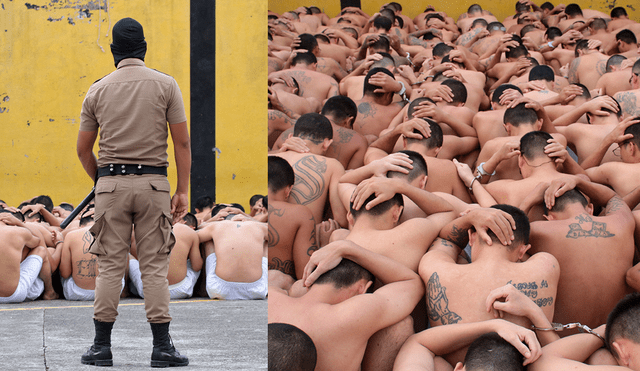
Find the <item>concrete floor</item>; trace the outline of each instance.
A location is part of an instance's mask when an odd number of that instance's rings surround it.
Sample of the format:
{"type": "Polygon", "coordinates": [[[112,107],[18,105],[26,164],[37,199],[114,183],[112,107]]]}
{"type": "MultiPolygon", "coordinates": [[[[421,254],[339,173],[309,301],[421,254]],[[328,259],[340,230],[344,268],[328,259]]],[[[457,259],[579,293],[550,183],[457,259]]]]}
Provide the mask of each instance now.
{"type": "MultiPolygon", "coordinates": [[[[189,300],[171,301],[170,313],[173,318],[169,332],[179,353],[189,356],[190,364],[186,369],[211,370],[267,370],[267,300],[251,301],[220,301],[198,298],[189,300]]],[[[80,364],[80,357],[92,343],[94,334],[92,317],[93,309],[91,302],[74,302],[63,300],[45,301],[39,300],[26,303],[0,305],[0,327],[2,334],[0,341],[0,370],[97,370],[93,367],[80,364]]],[[[150,369],[150,358],[152,347],[152,334],[146,322],[143,299],[122,299],[119,308],[119,315],[112,332],[112,349],[114,365],[110,370],[150,369]]]]}

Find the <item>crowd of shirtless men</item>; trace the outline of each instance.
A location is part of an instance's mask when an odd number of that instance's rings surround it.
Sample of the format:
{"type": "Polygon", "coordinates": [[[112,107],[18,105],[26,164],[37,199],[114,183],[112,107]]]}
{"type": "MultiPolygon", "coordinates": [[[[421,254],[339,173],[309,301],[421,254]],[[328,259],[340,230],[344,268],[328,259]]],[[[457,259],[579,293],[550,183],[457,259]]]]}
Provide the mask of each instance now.
{"type": "Polygon", "coordinates": [[[640,248],[640,107],[640,23],[619,6],[607,14],[578,6],[518,0],[515,14],[500,21],[476,4],[462,14],[447,14],[430,5],[413,19],[403,13],[401,3],[387,3],[372,15],[348,6],[332,19],[315,6],[268,14],[269,276],[269,370],[502,370],[615,369],[640,369],[640,248]]]}
{"type": "MultiPolygon", "coordinates": [[[[4,258],[0,263],[0,303],[16,303],[40,298],[46,300],[57,299],[93,301],[96,280],[99,270],[97,256],[88,252],[94,239],[91,229],[94,224],[94,206],[90,203],[65,229],[59,226],[73,212],[73,205],[65,202],[55,207],[50,197],[42,195],[25,201],[21,205],[11,206],[0,200],[0,252],[4,258]]],[[[216,204],[207,195],[194,202],[195,214],[189,213],[172,227],[176,242],[169,256],[169,269],[167,277],[171,299],[184,299],[196,296],[233,300],[250,299],[265,299],[267,295],[267,224],[266,197],[255,195],[251,200],[251,211],[247,215],[240,204],[216,204]]],[[[135,226],[133,226],[129,262],[123,281],[122,296],[143,296],[142,279],[137,256],[135,237],[135,226]]]]}

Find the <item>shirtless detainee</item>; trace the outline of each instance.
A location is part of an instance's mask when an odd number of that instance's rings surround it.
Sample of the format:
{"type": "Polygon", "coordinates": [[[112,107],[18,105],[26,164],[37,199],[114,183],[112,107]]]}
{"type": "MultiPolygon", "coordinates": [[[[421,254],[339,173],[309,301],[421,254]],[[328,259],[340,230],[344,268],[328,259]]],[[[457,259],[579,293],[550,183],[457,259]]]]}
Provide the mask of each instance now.
{"type": "Polygon", "coordinates": [[[423,285],[418,275],[409,268],[393,260],[362,248],[350,241],[340,240],[327,245],[313,254],[305,270],[303,282],[309,288],[307,293],[298,298],[289,297],[286,293],[273,286],[270,287],[268,323],[288,323],[299,328],[310,336],[317,348],[317,362],[316,371],[328,371],[333,370],[356,371],[361,369],[361,362],[370,337],[378,331],[402,321],[409,315],[424,293],[423,285]],[[372,284],[375,277],[385,285],[370,294],[365,293],[372,284]]]}
{"type": "Polygon", "coordinates": [[[52,285],[51,272],[49,261],[49,255],[40,238],[34,235],[29,229],[25,228],[21,221],[12,216],[10,212],[1,212],[0,217],[0,238],[3,242],[0,246],[3,257],[0,268],[4,278],[0,283],[0,303],[18,303],[28,300],[35,300],[44,292],[43,299],[55,299],[59,296],[55,292],[52,285]],[[23,260],[23,249],[29,252],[23,260]]]}
{"type": "Polygon", "coordinates": [[[327,118],[319,114],[311,113],[302,116],[296,122],[292,139],[301,139],[309,150],[309,153],[299,153],[282,146],[286,151],[278,153],[277,156],[284,158],[290,163],[296,175],[296,181],[290,196],[290,202],[307,206],[312,211],[315,222],[318,223],[324,219],[325,206],[328,199],[333,217],[341,226],[347,227],[346,211],[340,202],[337,191],[338,182],[345,170],[337,160],[323,156],[332,142],[333,132],[331,124],[327,118]]]}
{"type": "Polygon", "coordinates": [[[206,267],[206,286],[209,297],[213,299],[238,300],[265,299],[268,292],[268,270],[267,255],[268,247],[267,242],[268,238],[267,223],[256,222],[240,214],[231,220],[213,222],[197,232],[200,243],[205,243],[206,267]]]}
{"type": "Polygon", "coordinates": [[[93,223],[93,217],[85,217],[80,220],[79,228],[68,233],[65,238],[62,248],[62,252],[59,269],[62,280],[63,291],[65,299],[70,300],[75,300],[90,301],[95,299],[95,279],[98,274],[98,267],[97,256],[92,254],[88,251],[94,239],[89,230],[93,223]]]}
{"type": "MultiPolygon", "coordinates": [[[[556,259],[548,253],[539,253],[531,257],[525,262],[518,262],[530,247],[529,242],[529,222],[523,211],[508,205],[497,205],[489,209],[475,209],[444,227],[439,235],[445,239],[437,240],[420,263],[419,273],[426,285],[428,314],[430,326],[476,322],[492,319],[493,315],[487,311],[485,303],[490,291],[510,283],[535,301],[549,320],[553,317],[555,298],[560,268],[556,259]],[[468,241],[471,246],[471,264],[455,264],[460,251],[460,246],[465,246],[468,241]]],[[[532,325],[528,318],[504,314],[505,319],[528,328],[532,325]]],[[[460,362],[467,349],[463,348],[446,356],[445,359],[452,364],[460,362]]]]}
{"type": "MultiPolygon", "coordinates": [[[[173,227],[173,231],[176,241],[175,245],[169,256],[169,268],[167,276],[169,284],[169,291],[171,299],[185,299],[191,297],[203,265],[203,259],[200,253],[198,237],[197,233],[190,227],[184,224],[176,223],[173,227]]],[[[143,293],[143,284],[138,260],[130,256],[129,265],[129,276],[139,295],[144,298],[143,293]]]]}
{"type": "Polygon", "coordinates": [[[269,257],[269,270],[277,270],[291,277],[290,284],[295,280],[302,278],[304,268],[312,253],[318,248],[316,238],[316,223],[312,213],[306,206],[289,203],[289,196],[294,185],[295,177],[293,169],[285,159],[275,156],[268,156],[268,177],[269,219],[268,223],[269,237],[268,241],[269,257]]]}
{"type": "MultiPolygon", "coordinates": [[[[594,328],[605,322],[608,314],[616,303],[631,291],[625,282],[627,270],[631,268],[634,254],[633,236],[635,225],[630,209],[614,191],[605,186],[590,182],[578,176],[569,176],[553,180],[548,187],[544,184],[537,188],[528,199],[533,203],[544,203],[548,208],[547,217],[548,221],[531,222],[531,252],[546,252],[552,254],[559,262],[561,269],[555,306],[554,322],[565,323],[579,322],[594,328]],[[599,215],[594,213],[594,207],[604,207],[604,213],[599,215]],[[594,205],[588,204],[587,200],[579,191],[583,192],[594,205]]],[[[567,335],[565,331],[559,335],[567,335]]]]}

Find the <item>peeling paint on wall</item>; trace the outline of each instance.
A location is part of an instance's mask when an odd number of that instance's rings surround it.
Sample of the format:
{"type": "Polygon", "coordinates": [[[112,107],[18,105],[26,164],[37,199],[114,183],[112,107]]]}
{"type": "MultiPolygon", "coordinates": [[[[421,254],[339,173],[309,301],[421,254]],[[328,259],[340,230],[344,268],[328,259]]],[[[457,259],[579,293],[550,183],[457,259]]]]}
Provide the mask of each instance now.
{"type": "MultiPolygon", "coordinates": [[[[1,94],[0,95],[0,100],[1,98],[0,105],[5,103],[9,101],[10,100],[9,96],[5,93],[1,94]]],[[[6,107],[0,106],[0,113],[4,113],[4,112],[8,111],[8,108],[6,107]]]]}
{"type": "MultiPolygon", "coordinates": [[[[76,1],[65,1],[53,0],[45,5],[39,5],[28,3],[24,3],[28,10],[38,10],[42,9],[50,11],[54,11],[67,10],[67,14],[59,16],[49,16],[46,21],[53,22],[58,22],[66,19],[70,25],[75,25],[76,23],[75,19],[85,19],[91,22],[91,18],[94,13],[91,11],[102,10],[108,12],[107,0],[91,1],[86,2],[76,1]],[[74,10],[72,13],[68,10],[74,10]]],[[[4,10],[4,4],[2,4],[3,8],[4,10]]]]}

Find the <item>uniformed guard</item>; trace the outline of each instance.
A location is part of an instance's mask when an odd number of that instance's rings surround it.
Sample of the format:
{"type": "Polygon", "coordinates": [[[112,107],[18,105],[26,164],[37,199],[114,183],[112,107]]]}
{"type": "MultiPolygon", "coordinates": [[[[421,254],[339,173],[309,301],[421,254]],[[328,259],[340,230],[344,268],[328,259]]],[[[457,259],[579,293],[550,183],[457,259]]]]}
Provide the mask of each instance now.
{"type": "Polygon", "coordinates": [[[153,335],[152,367],[186,366],[189,360],[175,349],[169,337],[169,294],[167,276],[169,264],[169,253],[175,241],[172,231],[172,220],[178,220],[186,214],[188,202],[187,194],[191,160],[190,144],[183,101],[179,87],[173,77],[145,67],[146,42],[141,24],[134,19],[125,18],[115,23],[111,48],[117,70],[91,85],[83,103],[77,145],[78,156],[85,170],[95,181],[95,224],[90,230],[96,239],[89,251],[98,256],[99,274],[96,280],[94,311],[95,337],[93,346],[80,358],[83,364],[109,366],[113,365],[110,340],[112,328],[118,314],[117,310],[134,224],[138,255],[144,288],[145,310],[153,335]],[[167,177],[167,148],[168,130],[173,140],[178,179],[176,193],[170,198],[170,187],[167,177]],[[100,129],[98,160],[94,155],[92,149],[100,129]]]}

